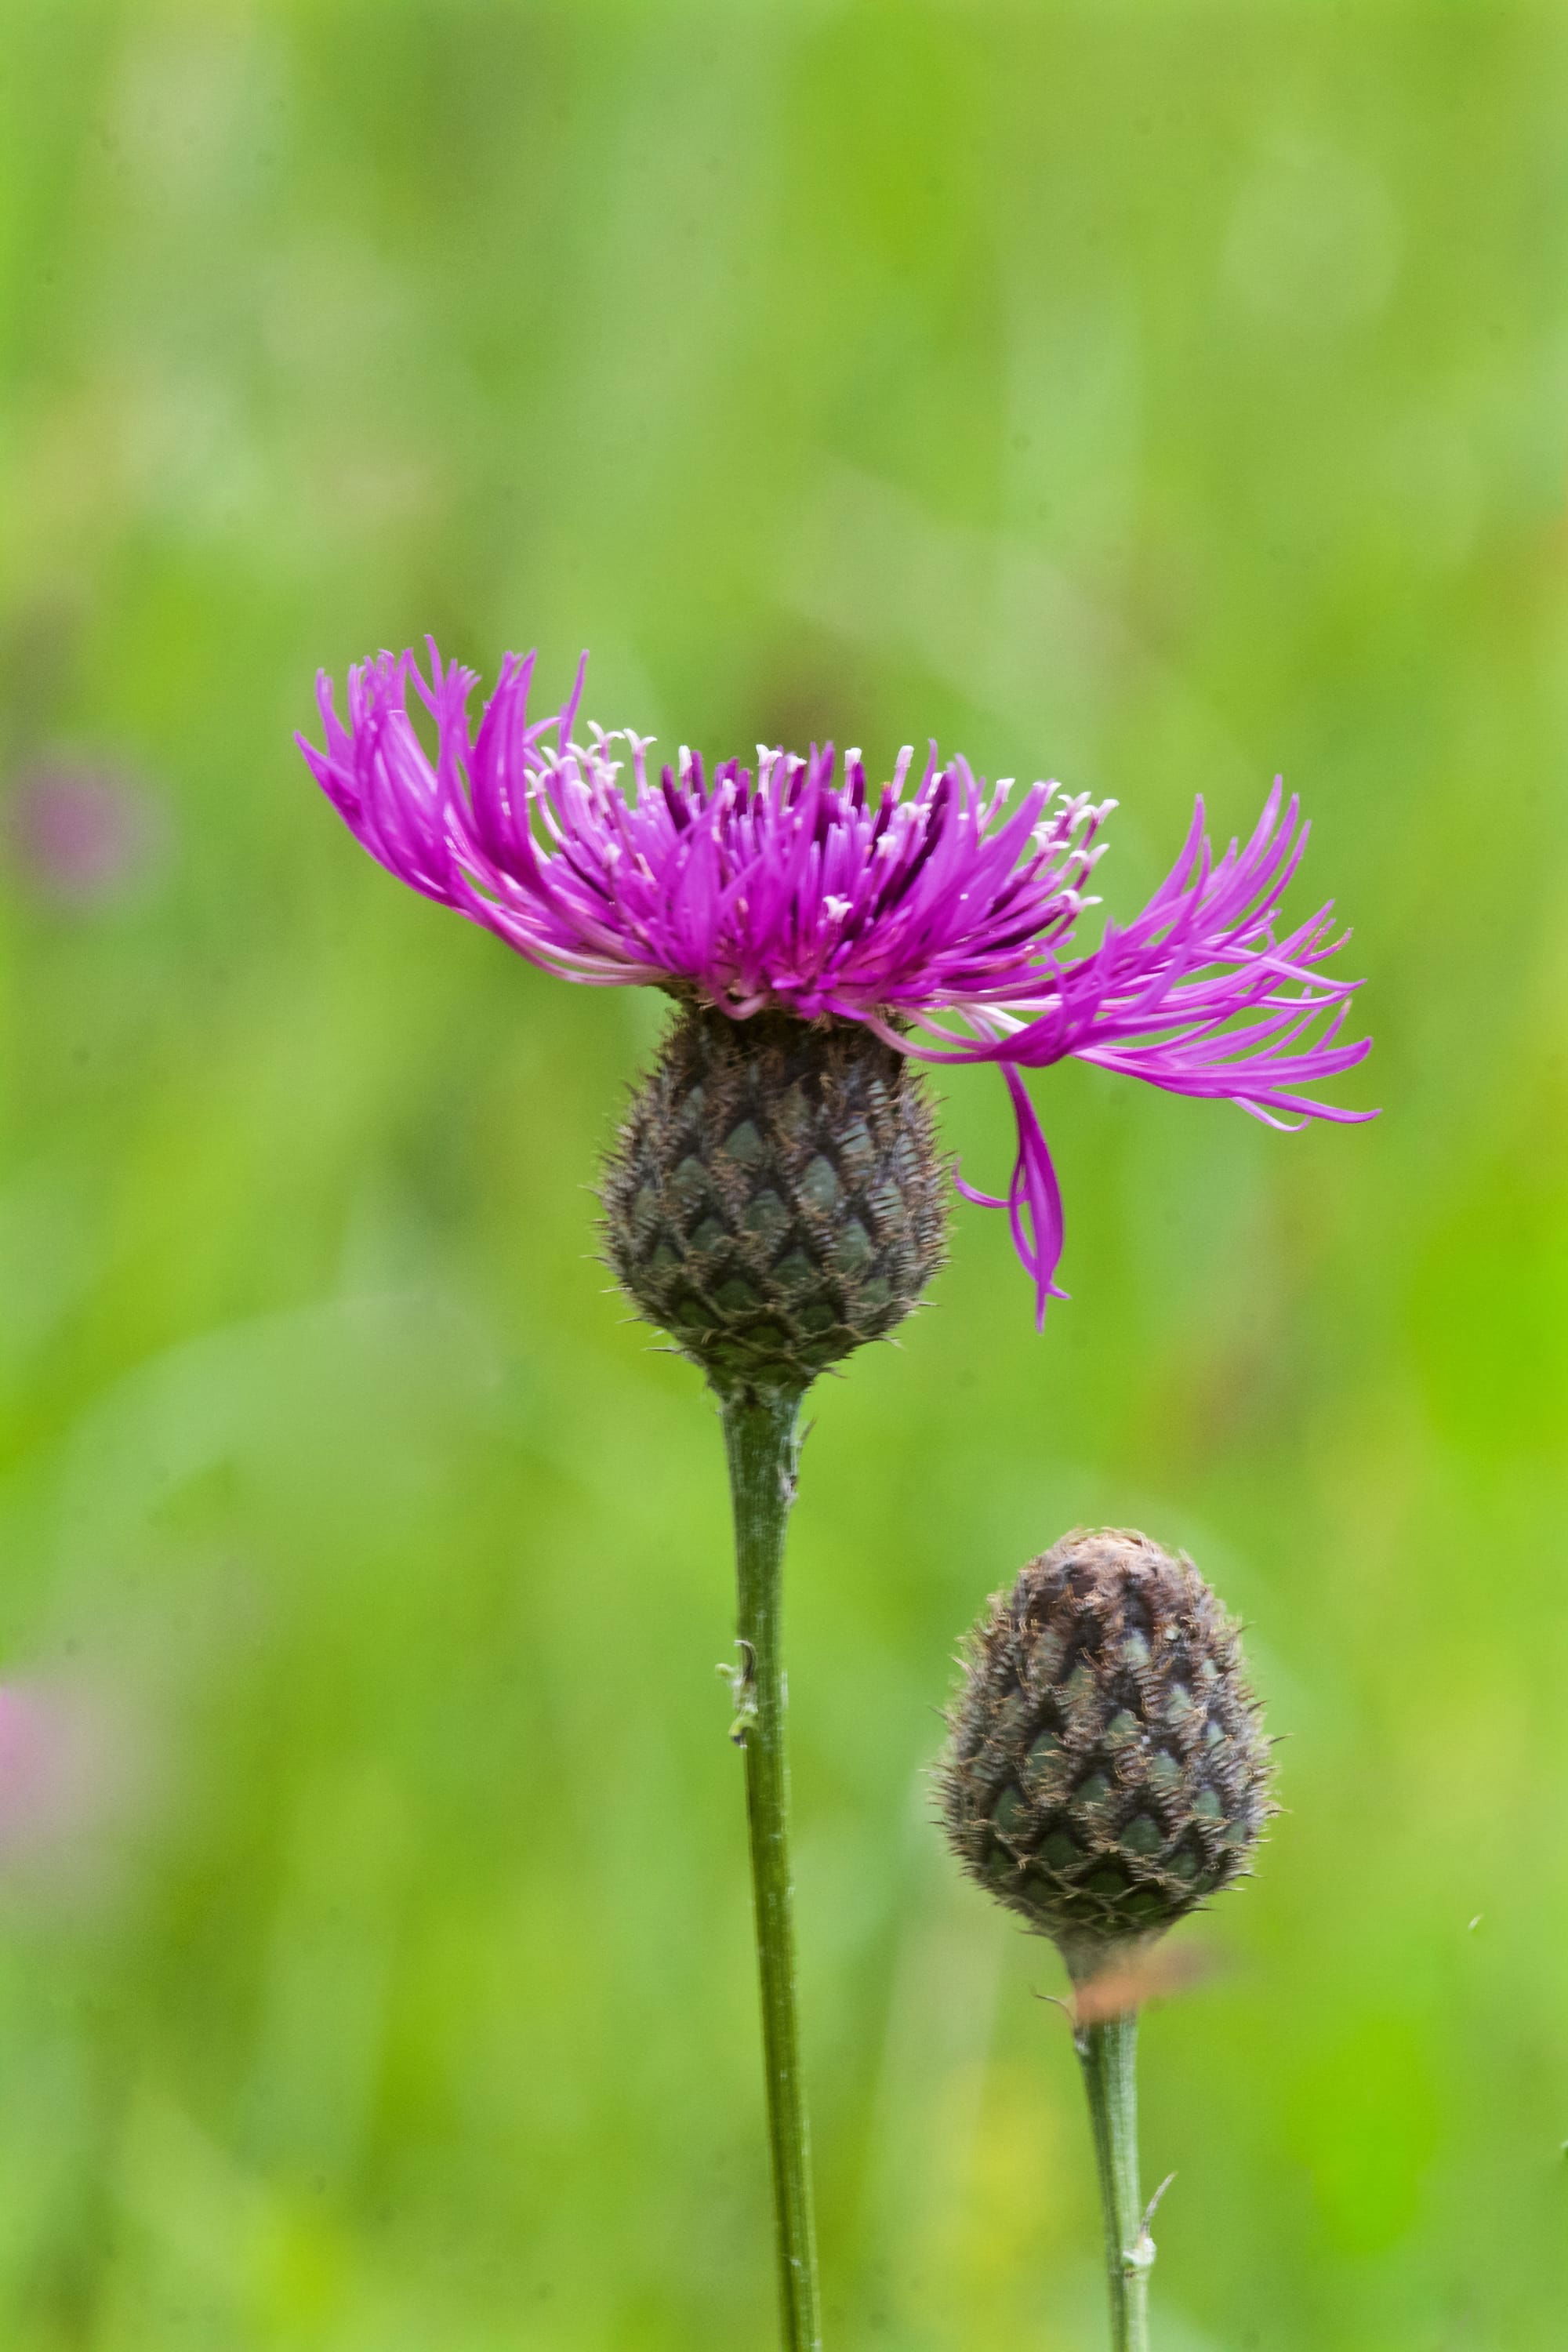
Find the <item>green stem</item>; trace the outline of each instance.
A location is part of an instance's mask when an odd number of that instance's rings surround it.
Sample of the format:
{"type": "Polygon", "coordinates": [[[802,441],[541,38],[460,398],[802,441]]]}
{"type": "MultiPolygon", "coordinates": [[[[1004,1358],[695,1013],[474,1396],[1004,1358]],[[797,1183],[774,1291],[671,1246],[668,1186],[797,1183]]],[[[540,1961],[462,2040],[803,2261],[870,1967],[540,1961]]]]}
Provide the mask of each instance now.
{"type": "Polygon", "coordinates": [[[782,2342],[785,2352],[820,2352],[819,2305],[805,2104],[800,2067],[788,1835],[788,1776],[785,1740],[785,1685],[782,1658],[782,1568],[787,1519],[795,1490],[800,1393],[734,1394],[721,1400],[734,1514],[741,1655],[735,1739],[743,1747],[779,2278],[782,2342]]]}
{"type": "Polygon", "coordinates": [[[1139,2187],[1136,2083],[1137,2011],[1133,2010],[1079,2028],[1074,2034],[1089,2100],[1102,2203],[1113,2352],[1148,2352],[1148,2284],[1155,2255],[1139,2187]]]}

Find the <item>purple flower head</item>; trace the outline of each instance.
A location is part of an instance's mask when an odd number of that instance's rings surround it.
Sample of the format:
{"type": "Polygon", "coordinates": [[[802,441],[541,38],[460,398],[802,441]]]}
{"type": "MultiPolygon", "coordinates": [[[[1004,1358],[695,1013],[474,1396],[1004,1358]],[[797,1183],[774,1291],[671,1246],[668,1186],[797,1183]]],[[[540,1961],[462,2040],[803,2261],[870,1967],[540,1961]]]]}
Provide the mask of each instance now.
{"type": "Polygon", "coordinates": [[[42,896],[84,909],[121,896],[140,879],[161,845],[155,808],[131,775],[109,767],[91,768],[58,760],[29,766],[15,782],[6,814],[12,859],[25,881],[42,896]]]}
{"type": "Polygon", "coordinates": [[[1199,801],[1177,861],[1142,912],[1085,952],[1071,951],[1111,803],[1094,804],[1051,783],[987,785],[961,758],[942,763],[933,747],[912,790],[909,748],[881,787],[869,786],[858,751],[760,750],[754,769],[731,759],[708,772],[697,752],[650,772],[648,738],[577,726],[586,657],[562,712],[531,721],[527,703],[534,656],[509,656],[476,728],[468,711],[476,674],[441,660],[432,643],[427,677],[412,654],[383,655],[350,671],[346,726],[324,675],[318,684],[326,749],[299,739],[310,770],[362,845],[400,879],[493,930],[527,960],[577,982],[667,984],[741,1021],[763,1010],[861,1023],[901,1052],[932,1063],[998,1063],[1016,1108],[1019,1152],[1005,1198],[961,1188],[970,1199],[1005,1209],[1043,1318],[1064,1243],[1061,1197],[1049,1151],[1021,1074],[1073,1056],[1184,1095],[1225,1097],[1273,1126],[1373,1117],[1313,1100],[1300,1089],[1359,1064],[1371,1044],[1338,1042],[1354,982],[1322,971],[1338,946],[1330,907],[1283,930],[1278,910],[1304,849],[1308,830],[1276,782],[1251,839],[1213,856],[1199,801]],[[425,750],[407,704],[410,686],[434,729],[435,758],[425,750]]]}

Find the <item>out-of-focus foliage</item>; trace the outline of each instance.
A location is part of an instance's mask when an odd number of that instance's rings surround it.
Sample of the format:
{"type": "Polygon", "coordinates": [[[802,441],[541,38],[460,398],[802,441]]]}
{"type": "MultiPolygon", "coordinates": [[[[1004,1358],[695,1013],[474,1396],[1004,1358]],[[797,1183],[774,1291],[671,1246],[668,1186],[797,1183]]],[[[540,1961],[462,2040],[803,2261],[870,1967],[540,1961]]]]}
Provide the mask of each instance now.
{"type": "MultiPolygon", "coordinates": [[[[986,1593],[1073,1521],[1132,1522],[1188,1549],[1248,1624],[1289,1802],[1255,1882],[1190,1934],[1215,1966],[1146,2030],[1145,2166],[1179,2176],[1161,2214],[1160,2340],[1166,2352],[1558,2352],[1568,2129],[1565,1354],[1568,200],[1563,20],[1521,6],[754,5],[531,7],[499,0],[7,0],[0,54],[0,692],[6,824],[0,1328],[4,1673],[26,1687],[0,1770],[0,2333],[10,2352],[600,2352],[764,2343],[771,2298],[737,1763],[725,1740],[729,1594],[718,1434],[693,1376],[630,1326],[595,1260],[594,1166],[658,1003],[553,984],[376,872],[313,792],[289,743],[315,670],[429,630],[476,666],[537,642],[549,686],[592,644],[591,713],[722,751],[830,734],[884,761],[931,732],[983,766],[1120,797],[1105,902],[1130,909],[1171,856],[1198,787],[1228,834],[1282,768],[1317,821],[1303,890],[1341,899],[1379,1050],[1354,1083],[1380,1123],[1290,1137],[1069,1066],[1039,1085],[1068,1199],[1068,1303],[1038,1339],[1001,1219],[966,1209],[935,1307],[819,1393],[791,1559],[791,1634],[805,1994],[832,2340],[929,2352],[1098,2345],[1097,2218],[1054,1962],[957,1881],[927,1818],[951,1645],[986,1593]]],[[[947,1133],[982,1182],[1005,1166],[1003,1089],[975,1072],[950,1081],[947,1133]]]]}

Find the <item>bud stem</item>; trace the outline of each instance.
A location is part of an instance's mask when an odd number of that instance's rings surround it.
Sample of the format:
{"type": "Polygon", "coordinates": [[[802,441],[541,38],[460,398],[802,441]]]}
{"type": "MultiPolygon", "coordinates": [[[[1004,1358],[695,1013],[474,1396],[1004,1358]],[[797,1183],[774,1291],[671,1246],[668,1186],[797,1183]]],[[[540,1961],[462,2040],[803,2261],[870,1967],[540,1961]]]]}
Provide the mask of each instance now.
{"type": "Polygon", "coordinates": [[[743,1687],[735,1736],[743,1747],[779,2278],[782,2342],[785,2352],[820,2352],[819,2303],[806,2113],[800,2066],[788,1832],[788,1780],[782,1642],[782,1570],[787,1518],[794,1497],[801,1395],[797,1390],[751,1394],[738,1389],[721,1399],[734,1517],[738,1592],[737,1634],[743,1664],[743,1687]]]}
{"type": "Polygon", "coordinates": [[[1088,2095],[1102,2202],[1113,2352],[1148,2352],[1148,2282],[1156,2254],[1139,2187],[1136,2083],[1137,2011],[1131,2010],[1076,2029],[1074,2037],[1088,2095]]]}

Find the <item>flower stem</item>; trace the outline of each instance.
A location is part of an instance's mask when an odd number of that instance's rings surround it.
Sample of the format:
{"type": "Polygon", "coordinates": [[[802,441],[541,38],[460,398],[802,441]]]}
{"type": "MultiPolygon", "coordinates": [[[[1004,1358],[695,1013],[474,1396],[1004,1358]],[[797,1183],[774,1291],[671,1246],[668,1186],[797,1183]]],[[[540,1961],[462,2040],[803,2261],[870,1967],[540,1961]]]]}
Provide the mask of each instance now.
{"type": "Polygon", "coordinates": [[[1078,2028],[1074,2037],[1088,2095],[1102,2203],[1113,2352],[1148,2352],[1148,2285],[1156,2249],[1148,2232],[1139,2184],[1135,2066],[1138,2022],[1137,2010],[1131,2010],[1078,2028]]]}
{"type": "Polygon", "coordinates": [[[794,1496],[800,1393],[793,1391],[753,1394],[735,1391],[721,1400],[735,1524],[741,1669],[736,1677],[738,1707],[734,1737],[743,1748],[781,2306],[781,2336],[784,2352],[820,2352],[819,2304],[805,2103],[800,2068],[788,1833],[788,1778],[785,1739],[785,1686],[782,1658],[782,1569],[786,1523],[794,1496]]]}

